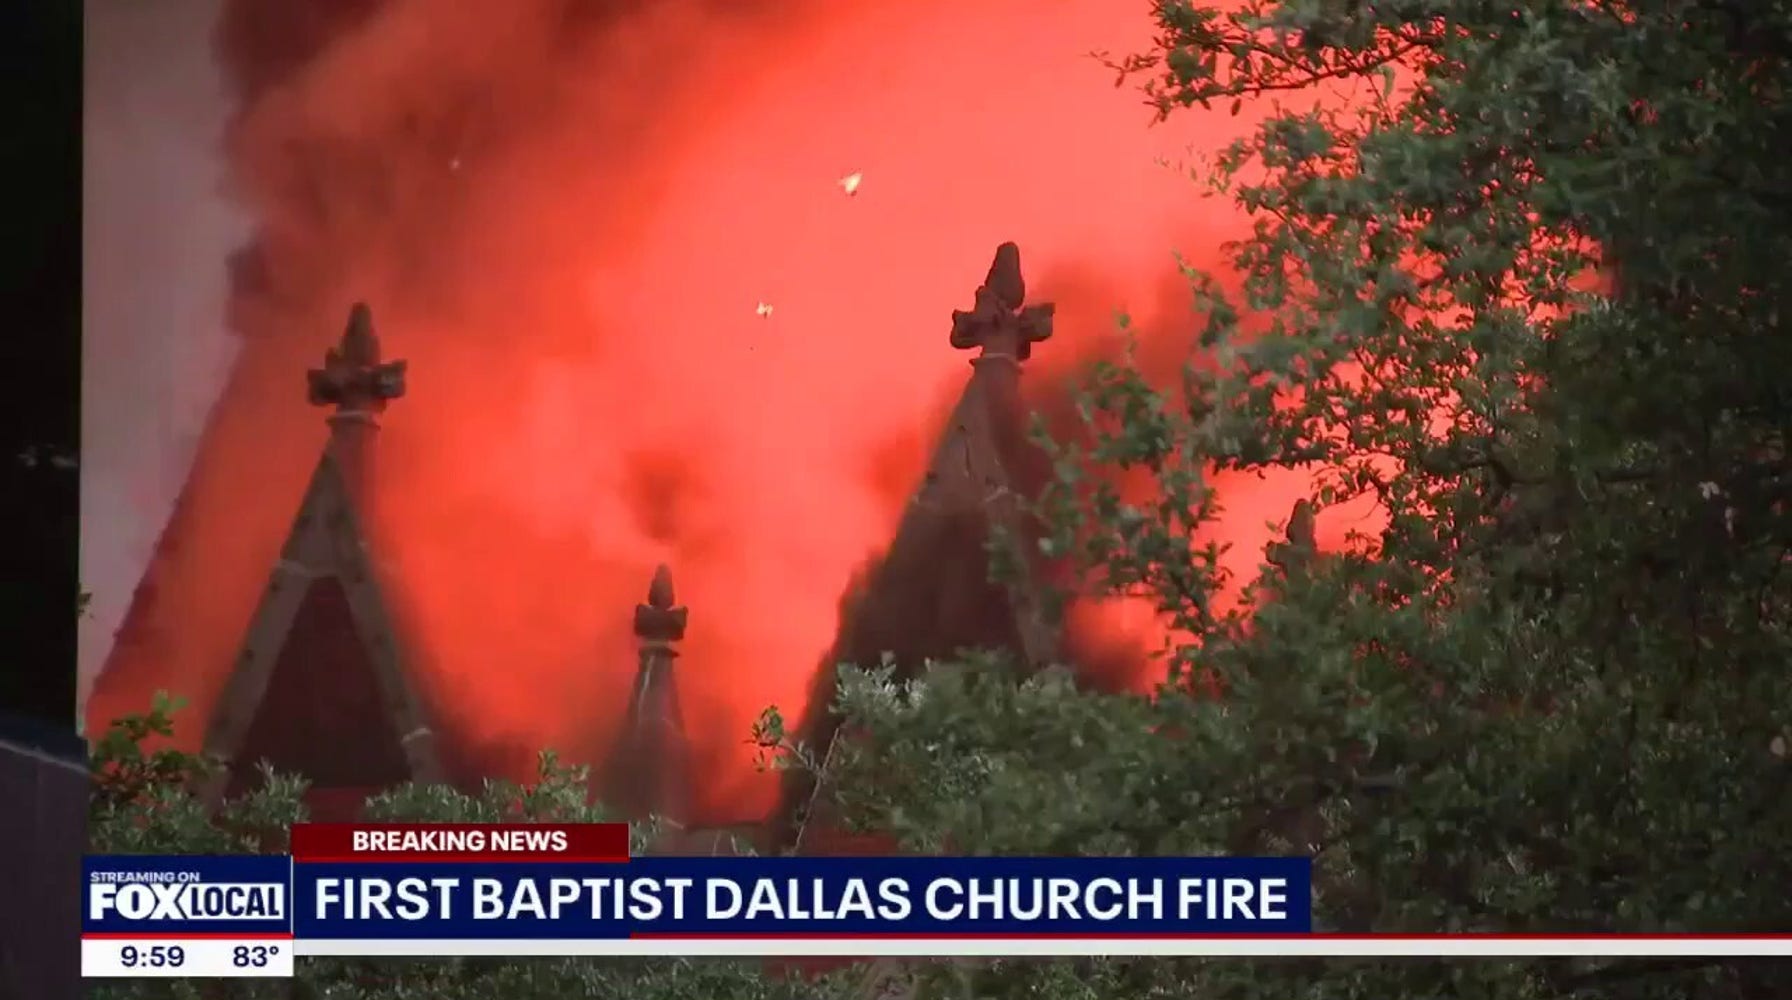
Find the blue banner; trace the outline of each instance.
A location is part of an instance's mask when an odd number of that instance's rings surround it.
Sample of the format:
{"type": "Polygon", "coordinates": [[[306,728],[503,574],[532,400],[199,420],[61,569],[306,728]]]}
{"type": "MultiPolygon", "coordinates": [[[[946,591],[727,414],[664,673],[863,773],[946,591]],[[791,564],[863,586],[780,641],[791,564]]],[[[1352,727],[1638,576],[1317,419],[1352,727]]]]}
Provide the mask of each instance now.
{"type": "Polygon", "coordinates": [[[742,858],[638,858],[622,864],[301,862],[295,866],[294,934],[299,940],[594,939],[650,936],[921,937],[988,936],[1125,936],[1304,933],[1311,930],[1311,861],[1304,859],[742,858]]]}
{"type": "Polygon", "coordinates": [[[299,940],[593,940],[649,937],[922,938],[981,937],[1151,937],[1296,934],[1311,931],[1311,862],[1300,858],[639,858],[621,862],[298,861],[270,856],[196,857],[108,856],[84,860],[84,933],[89,936],[192,937],[289,933],[299,940]]]}
{"type": "Polygon", "coordinates": [[[83,935],[164,937],[179,936],[286,934],[292,929],[291,860],[282,856],[89,856],[83,859],[83,935]]]}

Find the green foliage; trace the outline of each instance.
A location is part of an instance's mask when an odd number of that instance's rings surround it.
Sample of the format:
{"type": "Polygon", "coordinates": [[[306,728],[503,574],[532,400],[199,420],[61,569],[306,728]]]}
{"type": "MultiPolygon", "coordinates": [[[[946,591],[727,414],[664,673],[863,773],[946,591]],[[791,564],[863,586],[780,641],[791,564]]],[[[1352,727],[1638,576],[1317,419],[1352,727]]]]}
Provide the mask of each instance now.
{"type": "Polygon", "coordinates": [[[182,703],[159,692],[148,712],[116,719],[103,734],[90,742],[91,803],[88,832],[92,851],[111,853],[251,853],[284,850],[289,825],[304,819],[303,782],[264,770],[262,785],[219,814],[207,808],[199,794],[205,783],[219,775],[217,762],[166,746],[153,746],[174,736],[174,715],[182,703]]]}
{"type": "MultiPolygon", "coordinates": [[[[1053,529],[1044,550],[1075,559],[1087,586],[1151,600],[1172,630],[1171,683],[1153,698],[1085,693],[1057,674],[1023,678],[981,659],[900,686],[879,671],[848,676],[840,705],[856,738],[831,785],[855,823],[897,831],[911,847],[976,853],[1287,852],[1316,857],[1319,923],[1337,931],[1778,931],[1792,925],[1785,833],[1791,828],[1792,630],[1791,399],[1783,373],[1792,213],[1791,5],[1779,3],[1386,2],[1158,0],[1158,45],[1115,64],[1166,117],[1190,106],[1268,105],[1264,124],[1213,159],[1209,193],[1248,212],[1251,234],[1228,249],[1228,274],[1188,273],[1204,320],[1200,350],[1174,385],[1124,359],[1091,372],[1080,439],[1053,445],[1057,480],[1039,505],[1053,529]],[[1317,553],[1296,528],[1252,579],[1226,580],[1209,530],[1226,497],[1214,474],[1304,470],[1318,510],[1344,506],[1372,530],[1337,552],[1317,553]]],[[[965,996],[1128,995],[1263,997],[1752,997],[1792,993],[1784,967],[1715,962],[1181,963],[1157,960],[960,967],[937,985],[965,996]]]]}
{"type": "MultiPolygon", "coordinates": [[[[850,989],[854,974],[810,977],[780,975],[754,962],[711,960],[539,959],[457,959],[299,959],[294,981],[143,981],[94,984],[88,994],[96,1000],[555,1000],[627,996],[636,1000],[825,1000],[850,989]]],[[[214,763],[178,751],[145,749],[143,742],[172,738],[177,701],[159,695],[150,712],[120,720],[91,745],[96,790],[90,823],[91,850],[100,853],[163,853],[176,854],[284,852],[289,825],[304,820],[304,783],[264,767],[259,787],[212,810],[195,792],[218,771],[214,763]]],[[[537,780],[527,784],[489,780],[475,795],[448,786],[408,784],[369,799],[365,815],[374,821],[507,822],[604,822],[615,818],[590,799],[587,768],[565,764],[552,752],[541,753],[537,780]]],[[[650,822],[631,830],[634,851],[641,851],[657,830],[650,822]]]]}
{"type": "Polygon", "coordinates": [[[174,731],[174,715],[184,704],[163,692],[157,693],[148,712],[125,716],[113,721],[105,732],[90,742],[89,764],[93,802],[97,808],[108,811],[134,805],[169,788],[184,788],[203,779],[214,772],[209,762],[196,755],[165,746],[157,747],[152,744],[172,739],[174,731]]]}

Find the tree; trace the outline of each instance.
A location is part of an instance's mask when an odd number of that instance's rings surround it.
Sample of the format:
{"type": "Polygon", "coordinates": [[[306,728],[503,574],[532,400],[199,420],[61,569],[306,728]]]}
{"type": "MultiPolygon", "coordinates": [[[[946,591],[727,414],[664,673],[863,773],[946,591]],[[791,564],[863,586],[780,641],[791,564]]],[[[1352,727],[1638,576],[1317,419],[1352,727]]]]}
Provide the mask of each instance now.
{"type": "MultiPolygon", "coordinates": [[[[1792,552],[1792,397],[1783,374],[1792,216],[1792,6],[1781,0],[1544,0],[1506,5],[1457,0],[1248,0],[1240,7],[1158,0],[1156,46],[1114,64],[1165,117],[1191,106],[1269,104],[1268,120],[1214,160],[1209,191],[1251,213],[1252,234],[1229,249],[1231,275],[1190,274],[1205,318],[1201,352],[1169,390],[1124,359],[1092,373],[1080,439],[1055,445],[1058,477],[1043,501],[1053,552],[1072,554],[1094,585],[1151,599],[1174,631],[1170,683],[1152,698],[1088,694],[1057,673],[1022,679],[981,658],[903,686],[876,672],[848,676],[839,707],[856,733],[830,786],[854,821],[964,853],[1303,853],[1316,857],[1318,924],[1337,931],[1736,932],[1792,928],[1786,831],[1792,830],[1790,556],[1792,552]],[[1306,514],[1256,580],[1226,581],[1203,529],[1219,512],[1215,470],[1308,470],[1310,515],[1357,497],[1376,506],[1386,526],[1334,552],[1314,553],[1306,514]],[[1212,599],[1241,586],[1240,607],[1212,599]]],[[[1749,998],[1792,994],[1785,967],[1732,962],[1188,963],[1153,960],[956,967],[941,981],[968,996],[1480,997],[1749,998]]]]}

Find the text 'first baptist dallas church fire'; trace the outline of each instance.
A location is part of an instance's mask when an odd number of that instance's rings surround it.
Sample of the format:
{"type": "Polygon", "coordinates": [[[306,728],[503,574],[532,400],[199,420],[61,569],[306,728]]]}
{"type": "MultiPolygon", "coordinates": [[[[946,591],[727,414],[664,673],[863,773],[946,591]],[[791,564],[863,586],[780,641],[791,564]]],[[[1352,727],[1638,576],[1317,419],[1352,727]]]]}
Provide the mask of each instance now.
{"type": "MultiPolygon", "coordinates": [[[[904,921],[920,912],[939,921],[1008,921],[1143,920],[1274,921],[1287,919],[1288,885],[1282,878],[987,878],[933,878],[917,886],[902,878],[826,880],[817,878],[697,879],[621,875],[508,879],[446,876],[386,877],[327,877],[316,880],[312,903],[318,920],[561,920],[650,922],[664,919],[808,921],[853,920],[904,921]]],[[[561,830],[472,830],[354,831],[355,852],[565,851],[567,838],[561,830]]]]}
{"type": "Polygon", "coordinates": [[[318,920],[562,920],[651,922],[666,919],[802,921],[861,920],[904,921],[916,915],[916,899],[927,918],[944,921],[992,921],[1160,920],[1208,920],[1280,921],[1288,917],[1285,878],[1102,878],[1086,881],[1063,878],[933,878],[918,887],[901,878],[828,880],[816,878],[752,879],[619,877],[492,879],[444,876],[323,878],[316,880],[313,901],[318,920]]]}

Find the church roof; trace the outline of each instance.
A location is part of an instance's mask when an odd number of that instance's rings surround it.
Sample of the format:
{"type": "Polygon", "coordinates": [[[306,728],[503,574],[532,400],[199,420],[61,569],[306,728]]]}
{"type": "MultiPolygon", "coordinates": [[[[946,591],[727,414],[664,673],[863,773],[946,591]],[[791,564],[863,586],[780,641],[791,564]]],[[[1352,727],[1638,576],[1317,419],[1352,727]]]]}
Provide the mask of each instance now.
{"type": "Polygon", "coordinates": [[[1027,416],[1020,395],[1021,362],[1030,357],[1031,345],[1051,336],[1053,305],[1026,305],[1017,246],[1002,244],[970,311],[955,311],[949,343],[960,350],[977,350],[970,377],[944,429],[925,474],[884,557],[872,568],[855,598],[851,597],[832,659],[870,667],[888,653],[905,669],[968,647],[1008,647],[1032,662],[1047,662],[1053,654],[1054,633],[1044,625],[1028,573],[1008,584],[992,584],[988,549],[998,531],[1020,541],[1030,535],[1025,503],[1044,484],[1045,459],[1027,437],[1027,416]]]}
{"type": "Polygon", "coordinates": [[[954,311],[949,343],[956,349],[978,351],[967,384],[944,429],[927,470],[884,556],[870,568],[843,604],[841,631],[813,686],[804,737],[811,746],[830,747],[836,724],[830,713],[837,663],[876,666],[888,655],[903,676],[966,648],[1005,648],[1035,667],[1052,661],[1058,634],[1045,617],[1029,539],[1036,537],[1024,505],[1043,486],[1048,469],[1044,457],[1028,438],[1027,415],[1020,394],[1019,375],[1032,347],[1052,334],[1053,305],[1026,303],[1018,247],[1007,242],[1000,247],[970,310],[954,311]],[[1014,580],[991,580],[990,548],[999,540],[1021,544],[1014,580]]]}
{"type": "Polygon", "coordinates": [[[308,373],[310,402],[333,407],[332,432],[264,589],[206,731],[204,751],[231,764],[229,783],[241,787],[264,758],[281,770],[301,774],[318,787],[375,789],[408,780],[441,780],[443,771],[422,702],[414,687],[382,588],[378,564],[371,556],[360,507],[377,430],[375,414],[404,392],[404,362],[382,362],[366,306],[355,306],[340,347],[327,353],[324,367],[308,373]]]}
{"type": "MultiPolygon", "coordinates": [[[[88,732],[101,732],[118,718],[147,711],[156,692],[166,691],[191,705],[176,717],[175,744],[186,751],[200,751],[205,725],[227,681],[274,564],[292,528],[294,514],[316,477],[318,457],[327,440],[322,427],[293,406],[290,393],[268,391],[306,369],[319,345],[294,328],[276,336],[245,338],[216,398],[182,484],[83,706],[88,732]]],[[[382,378],[402,381],[403,365],[376,365],[382,378]]]]}

